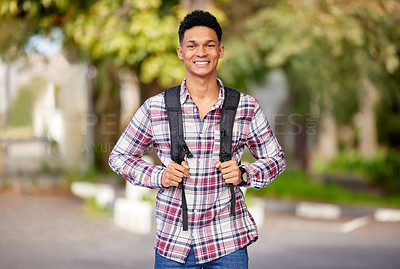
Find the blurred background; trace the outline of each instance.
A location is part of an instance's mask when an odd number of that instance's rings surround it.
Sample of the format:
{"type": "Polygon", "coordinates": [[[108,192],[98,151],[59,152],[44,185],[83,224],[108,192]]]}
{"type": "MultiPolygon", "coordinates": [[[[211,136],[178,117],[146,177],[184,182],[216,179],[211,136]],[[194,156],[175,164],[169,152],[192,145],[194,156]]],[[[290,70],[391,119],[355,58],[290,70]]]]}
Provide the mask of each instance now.
{"type": "MultiPolygon", "coordinates": [[[[184,66],[176,56],[177,28],[188,10],[207,9],[216,16],[222,26],[225,55],[219,65],[218,74],[225,85],[253,95],[259,100],[286,155],[288,168],[275,182],[260,191],[248,190],[246,196],[250,204],[280,203],[279,208],[303,201],[361,208],[400,208],[400,2],[396,0],[174,0],[167,1],[154,0],[0,0],[0,197],[4,216],[17,213],[22,208],[10,209],[7,204],[18,195],[49,196],[67,196],[71,193],[84,199],[84,207],[91,212],[103,213],[124,227],[139,217],[126,218],[126,203],[117,199],[123,197],[141,208],[154,204],[154,192],[125,188],[125,180],[112,172],[107,163],[109,153],[137,109],[147,98],[181,82],[185,75],[184,66]],[[117,209],[125,212],[116,218],[117,209]]],[[[160,163],[151,148],[145,156],[149,162],[160,163]]],[[[252,162],[252,155],[246,150],[243,161],[252,162]]],[[[3,228],[7,226],[0,210],[3,228]]],[[[27,211],[30,204],[21,203],[27,211]]]]}

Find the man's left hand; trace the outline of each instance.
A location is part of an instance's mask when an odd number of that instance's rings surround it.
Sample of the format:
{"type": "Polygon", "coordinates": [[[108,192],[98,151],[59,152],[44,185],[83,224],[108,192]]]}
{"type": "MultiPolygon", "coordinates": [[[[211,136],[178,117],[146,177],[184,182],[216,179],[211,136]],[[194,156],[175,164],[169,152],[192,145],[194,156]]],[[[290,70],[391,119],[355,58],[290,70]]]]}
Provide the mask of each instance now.
{"type": "Polygon", "coordinates": [[[229,161],[223,162],[218,161],[216,164],[216,168],[217,168],[221,171],[223,178],[227,184],[232,183],[230,184],[236,185],[240,184],[242,180],[241,179],[241,172],[237,163],[234,159],[229,161]]]}

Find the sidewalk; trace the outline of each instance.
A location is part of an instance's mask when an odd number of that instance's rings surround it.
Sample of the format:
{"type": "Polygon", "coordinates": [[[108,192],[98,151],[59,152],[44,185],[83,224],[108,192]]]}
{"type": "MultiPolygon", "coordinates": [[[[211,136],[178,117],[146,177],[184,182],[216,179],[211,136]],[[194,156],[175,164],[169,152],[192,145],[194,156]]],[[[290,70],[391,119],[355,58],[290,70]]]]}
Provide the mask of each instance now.
{"type": "Polygon", "coordinates": [[[84,202],[68,194],[46,195],[22,195],[10,193],[1,193],[0,200],[0,268],[9,269],[73,269],[148,268],[153,259],[154,234],[144,235],[137,235],[118,228],[113,223],[111,217],[101,217],[91,215],[84,210],[84,202]]]}

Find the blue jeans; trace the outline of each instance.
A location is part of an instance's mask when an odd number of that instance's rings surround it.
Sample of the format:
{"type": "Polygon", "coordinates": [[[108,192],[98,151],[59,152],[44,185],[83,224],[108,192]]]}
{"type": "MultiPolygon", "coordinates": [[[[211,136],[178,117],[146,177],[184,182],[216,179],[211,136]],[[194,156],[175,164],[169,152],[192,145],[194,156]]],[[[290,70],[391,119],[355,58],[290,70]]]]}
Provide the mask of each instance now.
{"type": "Polygon", "coordinates": [[[184,264],[168,259],[162,256],[156,252],[155,257],[155,269],[166,269],[168,268],[173,269],[177,268],[206,269],[248,269],[248,258],[247,247],[245,247],[227,255],[215,260],[202,264],[196,264],[194,252],[193,247],[192,247],[186,260],[184,264]]]}

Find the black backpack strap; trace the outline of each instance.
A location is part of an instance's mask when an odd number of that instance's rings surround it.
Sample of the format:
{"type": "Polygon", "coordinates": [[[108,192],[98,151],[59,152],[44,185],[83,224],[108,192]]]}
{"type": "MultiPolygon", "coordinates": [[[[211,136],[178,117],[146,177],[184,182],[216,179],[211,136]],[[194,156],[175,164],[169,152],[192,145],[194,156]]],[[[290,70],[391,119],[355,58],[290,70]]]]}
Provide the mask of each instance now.
{"type": "MultiPolygon", "coordinates": [[[[224,102],[222,107],[220,123],[220,161],[223,162],[231,160],[232,156],[232,140],[233,126],[237,109],[240,99],[240,93],[232,88],[225,87],[225,95],[224,102]]],[[[235,207],[236,201],[234,186],[230,183],[229,185],[231,196],[231,215],[235,215],[236,213],[235,207]]]]}
{"type": "MultiPolygon", "coordinates": [[[[168,117],[170,130],[171,152],[171,158],[175,163],[181,164],[184,159],[185,155],[189,158],[193,157],[186,144],[184,140],[184,136],[182,115],[180,99],[180,86],[176,86],[166,90],[164,94],[164,99],[168,117]]],[[[183,228],[184,232],[188,230],[188,212],[187,203],[185,195],[185,191],[183,181],[179,184],[182,188],[182,208],[183,228]]]]}
{"type": "Polygon", "coordinates": [[[180,86],[178,86],[167,89],[164,94],[165,104],[168,116],[170,130],[171,150],[171,159],[180,165],[184,158],[184,153],[181,146],[178,142],[179,138],[183,138],[183,127],[181,107],[180,100],[180,86]]]}

